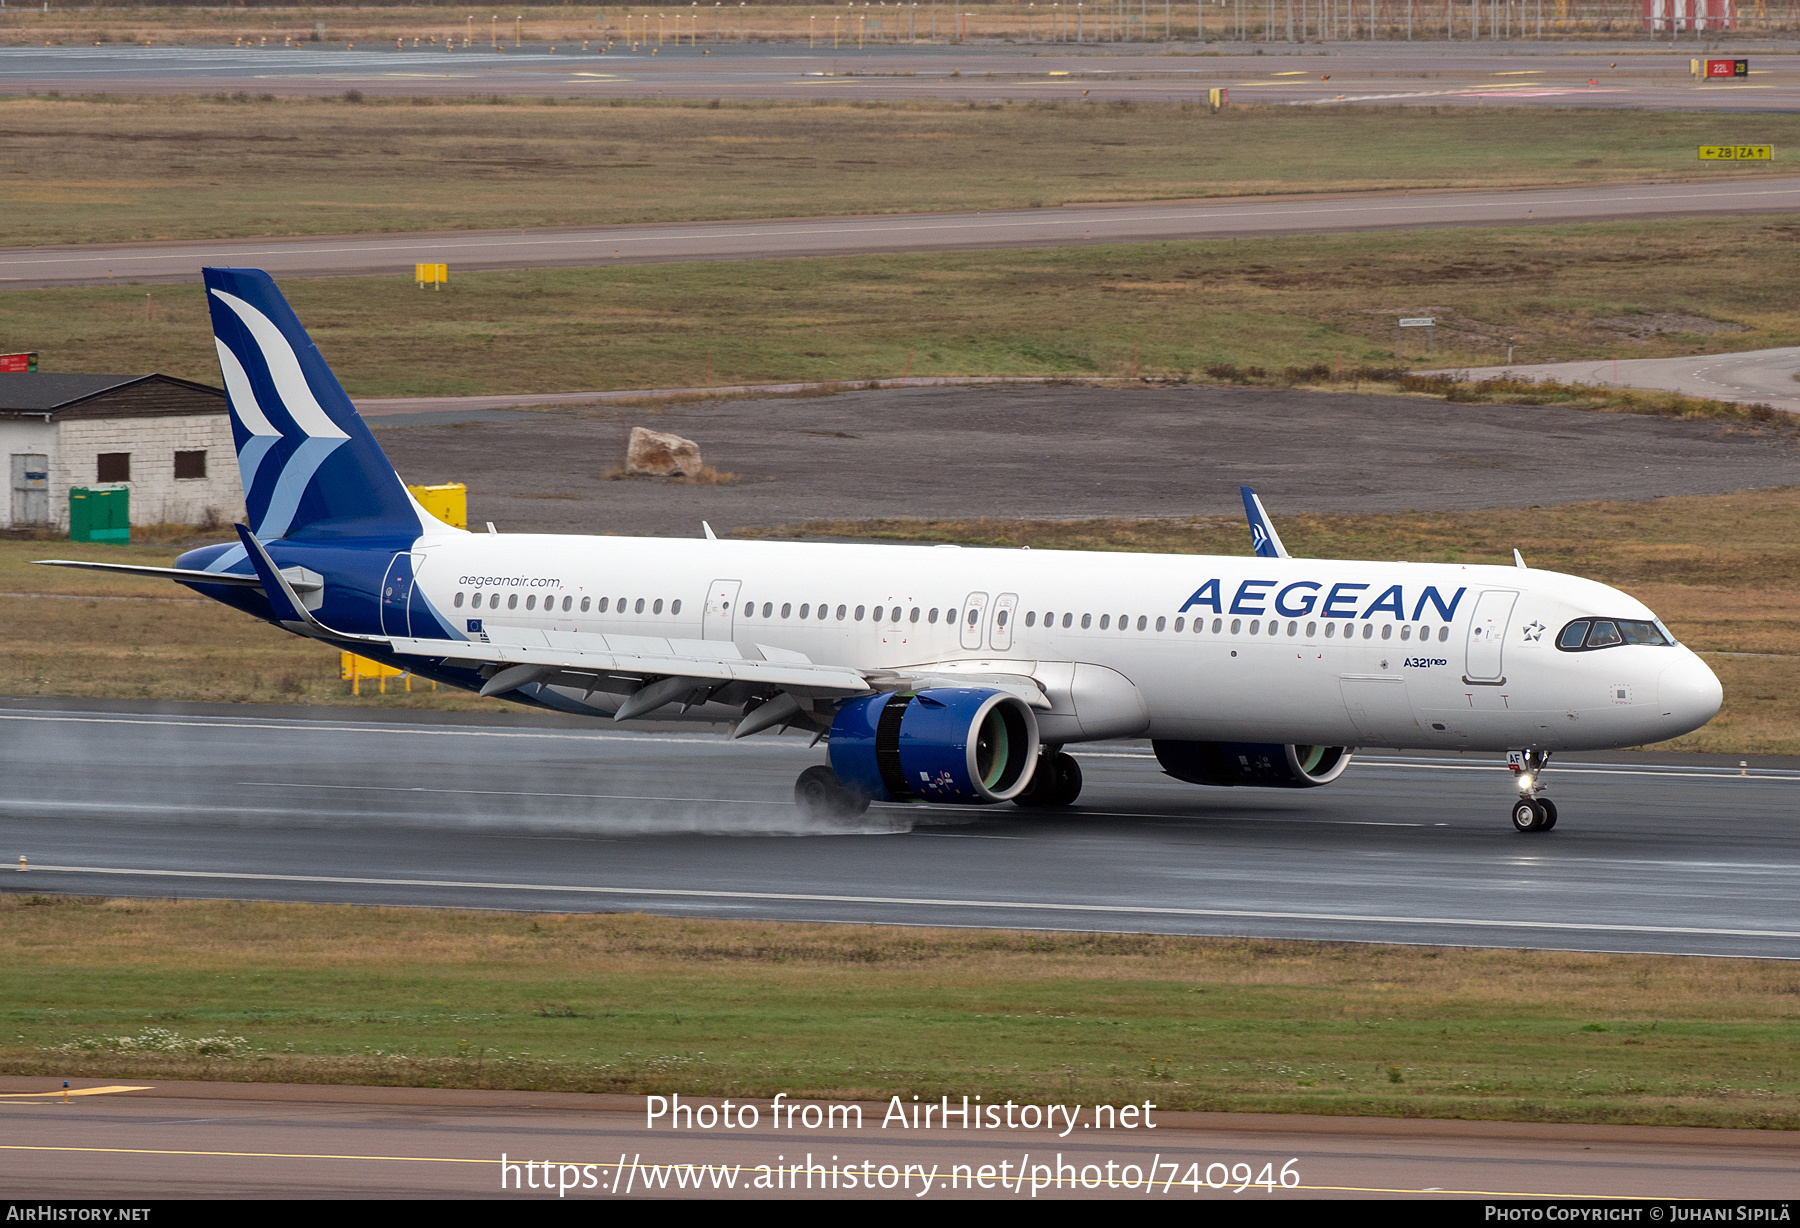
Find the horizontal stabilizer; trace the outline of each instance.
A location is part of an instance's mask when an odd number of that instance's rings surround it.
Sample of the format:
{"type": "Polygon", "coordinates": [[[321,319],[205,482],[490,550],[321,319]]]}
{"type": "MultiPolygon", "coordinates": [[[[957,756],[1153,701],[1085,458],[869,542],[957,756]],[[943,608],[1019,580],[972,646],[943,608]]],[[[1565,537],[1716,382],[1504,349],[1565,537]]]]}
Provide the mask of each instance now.
{"type": "MultiPolygon", "coordinates": [[[[201,570],[67,560],[34,560],[36,564],[173,580],[179,582],[262,588],[262,582],[256,575],[210,572],[201,570]]],[[[317,591],[323,587],[322,581],[290,578],[289,583],[297,593],[317,591]]]]}

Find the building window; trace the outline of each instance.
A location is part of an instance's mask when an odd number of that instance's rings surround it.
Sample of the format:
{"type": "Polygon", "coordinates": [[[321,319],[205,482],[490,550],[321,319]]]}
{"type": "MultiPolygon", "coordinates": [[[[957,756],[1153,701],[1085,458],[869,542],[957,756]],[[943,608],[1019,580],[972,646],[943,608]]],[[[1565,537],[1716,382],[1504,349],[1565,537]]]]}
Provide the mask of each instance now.
{"type": "Polygon", "coordinates": [[[194,479],[202,479],[206,478],[206,451],[202,450],[178,451],[174,453],[174,476],[177,480],[194,479]]]}
{"type": "Polygon", "coordinates": [[[130,453],[109,453],[97,455],[96,480],[103,483],[126,482],[130,481],[130,453]]]}

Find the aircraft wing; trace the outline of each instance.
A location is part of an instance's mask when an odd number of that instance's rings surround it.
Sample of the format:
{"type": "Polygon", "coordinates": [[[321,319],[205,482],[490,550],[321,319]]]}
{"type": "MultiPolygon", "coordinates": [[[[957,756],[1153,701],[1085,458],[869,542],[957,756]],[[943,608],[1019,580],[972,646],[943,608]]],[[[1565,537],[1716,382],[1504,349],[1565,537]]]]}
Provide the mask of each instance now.
{"type": "MultiPolygon", "coordinates": [[[[450,663],[501,665],[483,688],[483,694],[496,694],[535,681],[549,681],[561,674],[573,685],[600,682],[590,689],[610,691],[627,689],[606,684],[610,679],[628,683],[649,678],[690,680],[696,687],[742,682],[777,688],[806,697],[844,697],[872,694],[876,689],[862,671],[846,667],[814,664],[797,654],[798,660],[752,660],[738,655],[730,643],[716,642],[717,654],[702,654],[712,641],[661,641],[669,650],[634,651],[606,643],[609,637],[596,635],[580,637],[597,643],[577,648],[393,637],[389,641],[395,654],[440,659],[450,663]]],[[[612,640],[640,639],[620,636],[612,640]]]]}

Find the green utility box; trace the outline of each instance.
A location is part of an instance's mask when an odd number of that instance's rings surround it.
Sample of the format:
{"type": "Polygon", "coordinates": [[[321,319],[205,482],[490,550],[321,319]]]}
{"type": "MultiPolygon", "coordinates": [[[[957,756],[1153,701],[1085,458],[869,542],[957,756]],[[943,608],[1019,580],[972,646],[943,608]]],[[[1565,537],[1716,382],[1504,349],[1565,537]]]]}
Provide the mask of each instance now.
{"type": "Polygon", "coordinates": [[[70,540],[80,542],[107,542],[128,543],[130,539],[129,518],[129,489],[123,486],[112,488],[70,488],[70,540]]]}

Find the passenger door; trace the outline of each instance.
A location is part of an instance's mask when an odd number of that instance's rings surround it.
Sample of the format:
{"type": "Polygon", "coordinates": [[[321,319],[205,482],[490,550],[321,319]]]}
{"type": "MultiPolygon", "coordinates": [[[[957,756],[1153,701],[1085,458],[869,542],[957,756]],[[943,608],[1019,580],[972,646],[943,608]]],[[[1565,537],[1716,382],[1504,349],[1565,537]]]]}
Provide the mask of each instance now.
{"type": "Polygon", "coordinates": [[[416,578],[416,565],[423,562],[423,556],[400,552],[393,557],[383,583],[381,601],[381,618],[383,634],[404,637],[411,635],[409,609],[416,578]]]}
{"type": "Polygon", "coordinates": [[[742,581],[721,579],[711,583],[703,616],[702,639],[709,640],[729,641],[733,639],[734,622],[736,603],[742,581]]]}
{"type": "Polygon", "coordinates": [[[1013,593],[1005,593],[996,598],[989,640],[991,648],[996,651],[1002,652],[1010,650],[1013,634],[1013,623],[1016,616],[1018,597],[1013,593]]]}
{"type": "Polygon", "coordinates": [[[1467,640],[1464,682],[1500,684],[1503,680],[1503,648],[1512,610],[1519,594],[1514,590],[1490,590],[1482,592],[1475,607],[1467,640]]]}
{"type": "Polygon", "coordinates": [[[964,603],[964,608],[961,613],[960,636],[960,647],[969,650],[980,650],[984,639],[982,621],[985,615],[989,596],[984,591],[969,594],[964,603]]]}

